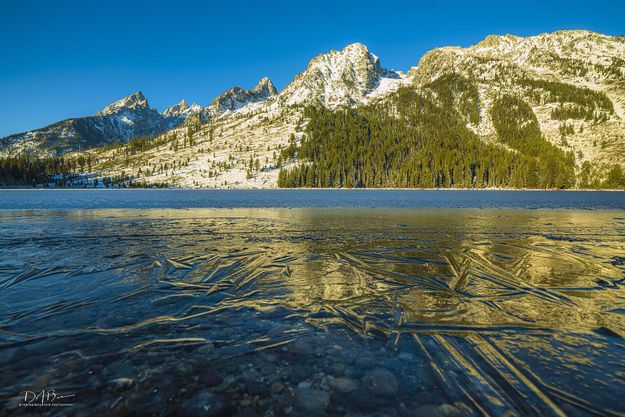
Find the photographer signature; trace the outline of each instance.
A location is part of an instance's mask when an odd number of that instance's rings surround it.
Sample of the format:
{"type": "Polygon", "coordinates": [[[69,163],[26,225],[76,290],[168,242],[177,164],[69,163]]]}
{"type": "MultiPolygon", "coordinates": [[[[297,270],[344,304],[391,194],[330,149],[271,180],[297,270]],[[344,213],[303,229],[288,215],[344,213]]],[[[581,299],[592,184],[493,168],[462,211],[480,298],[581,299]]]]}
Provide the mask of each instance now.
{"type": "Polygon", "coordinates": [[[37,392],[33,391],[23,391],[21,394],[24,402],[19,403],[19,406],[28,407],[55,406],[60,407],[72,406],[74,405],[69,398],[75,397],[75,394],[60,394],[54,389],[45,389],[37,392]]]}

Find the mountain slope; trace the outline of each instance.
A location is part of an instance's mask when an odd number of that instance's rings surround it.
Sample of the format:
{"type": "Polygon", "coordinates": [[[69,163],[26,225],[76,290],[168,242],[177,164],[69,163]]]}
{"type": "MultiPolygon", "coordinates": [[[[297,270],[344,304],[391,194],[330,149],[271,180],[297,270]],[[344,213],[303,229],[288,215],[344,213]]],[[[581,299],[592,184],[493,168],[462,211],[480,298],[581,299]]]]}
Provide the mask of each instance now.
{"type": "Polygon", "coordinates": [[[338,51],[332,51],[317,56],[310,61],[306,70],[296,76],[292,82],[288,84],[280,94],[280,100],[287,105],[298,104],[318,104],[331,108],[361,104],[366,101],[367,96],[373,93],[382,84],[400,85],[402,77],[399,73],[382,68],[378,57],[371,53],[366,46],[359,43],[353,43],[338,51]]]}
{"type": "Polygon", "coordinates": [[[185,108],[186,102],[179,103],[177,108],[170,108],[161,114],[149,106],[147,98],[138,90],[133,94],[108,105],[93,116],[67,119],[36,130],[9,136],[0,140],[0,152],[6,155],[25,153],[38,155],[59,154],[110,144],[115,142],[126,141],[137,136],[153,136],[177,126],[190,114],[198,110],[197,107],[185,108]]]}
{"type": "Polygon", "coordinates": [[[301,162],[280,172],[278,182],[279,187],[363,187],[474,188],[497,187],[530,188],[569,188],[575,185],[574,158],[541,138],[536,121],[527,114],[528,109],[518,106],[514,100],[502,102],[503,107],[511,110],[496,123],[500,136],[506,139],[507,146],[486,142],[467,127],[463,115],[451,106],[438,103],[438,96],[428,91],[420,91],[404,87],[387,97],[385,101],[369,105],[333,111],[322,108],[308,108],[306,113],[309,121],[297,153],[301,162]]]}
{"type": "Polygon", "coordinates": [[[331,51],[313,58],[305,71],[299,74],[278,94],[268,78],[264,78],[251,91],[235,87],[219,95],[214,101],[195,116],[188,118],[183,125],[161,135],[145,151],[131,155],[123,148],[97,153],[100,167],[106,167],[99,173],[116,178],[141,171],[141,175],[133,174],[136,180],[142,184],[163,184],[187,187],[229,188],[234,187],[275,187],[280,167],[293,165],[283,153],[294,143],[301,140],[305,123],[304,108],[312,104],[326,104],[330,107],[358,105],[383,97],[401,86],[410,84],[409,77],[382,68],[377,57],[362,44],[352,44],[339,51],[331,51]]]}
{"type": "MultiPolygon", "coordinates": [[[[427,53],[407,74],[383,69],[379,59],[362,44],[350,44],[343,49],[318,55],[279,93],[266,77],[249,91],[237,86],[224,92],[203,108],[182,102],[162,113],[173,125],[152,139],[131,139],[129,144],[69,154],[70,158],[86,158],[94,163],[81,181],[122,184],[228,188],[292,186],[522,187],[555,188],[620,186],[625,155],[625,39],[586,31],[562,31],[525,38],[494,35],[471,47],[442,47],[427,53]]],[[[109,108],[115,114],[139,111],[147,105],[139,98],[109,108]]]]}
{"type": "Polygon", "coordinates": [[[451,47],[439,48],[427,53],[410,73],[417,88],[424,88],[442,77],[453,75],[466,80],[477,92],[477,105],[479,116],[470,126],[479,136],[496,138],[496,130],[493,124],[491,109],[496,100],[505,95],[516,97],[528,104],[537,118],[541,132],[547,140],[563,149],[575,152],[578,164],[588,161],[596,164],[625,162],[621,147],[624,142],[625,116],[625,38],[608,36],[588,31],[561,31],[525,38],[510,35],[500,36],[492,35],[476,45],[467,48],[451,47]]]}
{"type": "Polygon", "coordinates": [[[202,114],[208,119],[218,117],[227,112],[232,112],[241,109],[249,104],[267,101],[278,94],[278,92],[268,77],[263,77],[251,90],[245,90],[239,86],[236,86],[223,92],[212,101],[210,105],[202,109],[202,114]]]}
{"type": "Polygon", "coordinates": [[[180,101],[180,102],[165,109],[162,113],[163,116],[171,118],[181,118],[183,119],[196,113],[201,110],[201,105],[194,103],[189,105],[185,99],[180,101]]]}

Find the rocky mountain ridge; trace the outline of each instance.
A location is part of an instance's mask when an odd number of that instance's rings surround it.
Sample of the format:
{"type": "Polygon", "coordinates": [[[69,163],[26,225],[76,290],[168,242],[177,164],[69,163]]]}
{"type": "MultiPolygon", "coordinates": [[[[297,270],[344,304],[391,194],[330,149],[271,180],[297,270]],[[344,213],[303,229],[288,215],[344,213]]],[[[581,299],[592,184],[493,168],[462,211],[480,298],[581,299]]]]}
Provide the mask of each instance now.
{"type": "Polygon", "coordinates": [[[206,118],[210,119],[221,115],[227,112],[232,112],[240,109],[251,103],[256,103],[265,101],[277,95],[278,91],[268,77],[263,77],[251,90],[244,90],[241,86],[236,86],[223,92],[212,101],[210,105],[203,109],[202,111],[206,118]]]}
{"type": "Polygon", "coordinates": [[[138,91],[131,95],[108,105],[91,116],[67,119],[35,130],[13,135],[0,139],[0,155],[8,156],[22,154],[38,156],[65,154],[74,151],[78,151],[119,142],[126,142],[132,138],[144,136],[151,137],[176,127],[189,115],[200,109],[196,106],[188,107],[184,101],[175,106],[168,108],[165,112],[161,113],[151,107],[142,92],[138,91]]]}
{"type": "Polygon", "coordinates": [[[185,99],[183,99],[178,103],[167,108],[162,112],[163,115],[169,117],[180,117],[185,118],[198,112],[203,108],[198,104],[194,103],[189,105],[185,99]]]}
{"type": "Polygon", "coordinates": [[[604,35],[588,31],[575,30],[549,33],[528,37],[490,35],[476,45],[467,48],[453,47],[438,48],[426,53],[417,66],[409,72],[417,88],[423,88],[441,77],[453,74],[466,80],[476,92],[475,100],[479,116],[473,123],[468,121],[474,131],[482,137],[496,139],[496,134],[490,113],[493,103],[499,98],[506,95],[517,97],[528,103],[536,116],[543,134],[553,144],[575,152],[579,163],[586,161],[609,162],[617,161],[624,162],[619,147],[625,138],[625,38],[604,35]]]}
{"type": "Polygon", "coordinates": [[[280,93],[280,100],[288,105],[307,103],[319,104],[331,108],[361,104],[366,101],[366,97],[375,91],[384,80],[395,80],[397,85],[402,77],[399,73],[383,68],[378,57],[369,51],[365,45],[358,43],[354,43],[337,52],[333,50],[323,54],[319,54],[310,61],[306,70],[299,74],[280,93]]]}
{"type": "Polygon", "coordinates": [[[205,107],[194,104],[190,105],[184,100],[166,109],[161,113],[150,107],[147,98],[139,91],[107,106],[93,116],[69,119],[35,130],[0,139],[0,153],[5,156],[30,153],[36,155],[61,154],[128,140],[141,136],[154,136],[177,127],[191,116],[198,115],[205,122],[219,118],[226,114],[241,111],[249,111],[252,104],[256,105],[268,102],[275,107],[312,104],[319,104],[333,108],[363,104],[373,97],[381,96],[410,81],[405,75],[381,67],[379,58],[370,52],[364,44],[353,43],[340,50],[318,55],[311,60],[306,70],[299,74],[279,93],[269,78],[264,77],[250,90],[237,86],[223,92],[205,107]]]}
{"type": "MultiPolygon", "coordinates": [[[[303,112],[306,106],[322,106],[338,113],[341,109],[375,105],[392,112],[400,90],[410,90],[443,108],[448,109],[485,143],[514,152],[520,152],[502,139],[501,125],[494,122],[503,103],[515,103],[526,119],[516,121],[519,128],[528,123],[534,123],[541,137],[566,154],[572,154],[579,171],[585,163],[590,163],[603,176],[599,168],[607,164],[625,164],[625,60],[625,38],[604,35],[587,31],[561,31],[529,37],[490,35],[474,46],[437,48],[424,55],[417,65],[405,73],[385,69],[378,58],[360,43],[351,44],[342,49],[318,55],[279,93],[267,77],[250,90],[235,86],[221,94],[207,106],[189,105],[184,101],[161,113],[173,124],[153,140],[142,145],[136,156],[129,158],[127,147],[106,151],[95,149],[86,153],[96,159],[97,177],[114,177],[140,171],[134,178],[147,184],[164,184],[188,187],[275,187],[279,170],[297,162],[297,147],[304,137],[308,119],[303,112]]],[[[114,103],[106,108],[123,108],[123,112],[148,112],[149,107],[143,97],[131,97],[120,107],[114,103]]]]}

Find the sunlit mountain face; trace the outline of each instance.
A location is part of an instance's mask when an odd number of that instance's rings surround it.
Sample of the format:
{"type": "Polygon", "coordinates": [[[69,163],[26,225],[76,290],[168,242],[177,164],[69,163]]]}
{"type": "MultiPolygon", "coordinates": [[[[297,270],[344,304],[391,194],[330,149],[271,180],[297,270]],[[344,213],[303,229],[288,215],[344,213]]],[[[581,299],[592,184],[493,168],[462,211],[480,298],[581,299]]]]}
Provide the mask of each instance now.
{"type": "MultiPolygon", "coordinates": [[[[490,35],[468,47],[447,46],[432,49],[401,72],[383,67],[384,61],[359,42],[313,56],[304,70],[296,73],[280,92],[266,76],[252,86],[233,86],[202,106],[182,101],[159,113],[140,91],[109,105],[92,116],[68,119],[34,130],[0,138],[0,165],[12,175],[0,175],[0,185],[49,185],[67,187],[138,187],[169,186],[191,188],[359,187],[422,188],[625,188],[625,154],[621,151],[625,142],[625,38],[584,30],[563,30],[526,37],[490,35]],[[63,155],[63,160],[46,167],[31,166],[18,158],[33,159],[63,155]]],[[[409,46],[405,56],[415,56],[409,46]]]]}

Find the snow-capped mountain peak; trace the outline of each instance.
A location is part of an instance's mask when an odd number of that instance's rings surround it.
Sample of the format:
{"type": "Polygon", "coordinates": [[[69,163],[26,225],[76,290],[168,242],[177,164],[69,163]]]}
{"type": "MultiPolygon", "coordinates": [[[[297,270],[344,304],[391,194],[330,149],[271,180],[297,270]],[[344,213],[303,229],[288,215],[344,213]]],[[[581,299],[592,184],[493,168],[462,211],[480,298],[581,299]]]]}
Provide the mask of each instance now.
{"type": "Polygon", "coordinates": [[[171,106],[165,109],[162,113],[163,116],[170,117],[187,117],[200,111],[203,108],[198,104],[194,103],[189,105],[185,99],[183,99],[178,103],[171,106]]]}
{"type": "Polygon", "coordinates": [[[277,94],[278,94],[277,90],[271,81],[268,77],[262,77],[256,85],[251,91],[256,97],[261,98],[268,98],[277,94]]]}
{"type": "Polygon", "coordinates": [[[215,98],[212,103],[208,106],[207,111],[213,116],[229,111],[234,111],[239,109],[250,103],[259,102],[264,101],[277,94],[277,91],[268,77],[263,77],[252,90],[245,90],[239,86],[233,87],[225,91],[215,98]]]}
{"type": "Polygon", "coordinates": [[[95,114],[98,116],[102,116],[114,114],[119,112],[123,110],[137,110],[148,109],[150,108],[147,99],[141,91],[137,91],[131,95],[114,102],[108,105],[103,109],[95,114]]]}
{"type": "Polygon", "coordinates": [[[281,98],[288,104],[293,104],[307,102],[315,102],[330,107],[334,107],[362,103],[369,94],[378,87],[382,78],[399,78],[398,73],[382,68],[378,57],[369,51],[367,47],[360,43],[353,43],[338,51],[332,50],[326,53],[319,54],[310,61],[306,70],[299,74],[295,78],[280,94],[281,98]]]}
{"type": "Polygon", "coordinates": [[[41,155],[50,154],[62,154],[72,151],[85,149],[121,141],[127,141],[138,136],[153,136],[178,126],[192,112],[201,110],[200,106],[196,104],[189,106],[184,100],[167,110],[162,114],[150,107],[146,98],[141,92],[137,91],[131,95],[110,104],[93,116],[66,119],[39,129],[14,135],[5,140],[5,152],[14,152],[18,153],[25,149],[29,149],[41,155]]]}
{"type": "Polygon", "coordinates": [[[416,78],[418,84],[430,82],[444,74],[454,72],[470,78],[487,79],[493,80],[514,74],[517,78],[531,76],[542,77],[551,76],[561,82],[578,83],[600,83],[607,77],[616,80],[623,78],[622,58],[625,54],[625,38],[604,35],[599,33],[583,30],[564,30],[528,37],[522,37],[508,34],[504,35],[490,35],[476,45],[465,48],[457,47],[446,47],[434,49],[423,56],[418,65],[408,73],[416,78]]]}
{"type": "Polygon", "coordinates": [[[625,94],[623,88],[625,77],[625,37],[604,35],[589,31],[575,30],[549,33],[528,37],[509,35],[490,35],[474,46],[461,48],[452,46],[434,49],[423,56],[417,65],[404,74],[382,68],[380,59],[361,43],[352,43],[342,49],[320,54],[310,60],[305,70],[300,73],[279,93],[268,78],[263,78],[249,91],[237,85],[223,92],[208,106],[203,108],[183,100],[160,113],[150,107],[144,95],[139,91],[107,106],[94,116],[63,120],[43,128],[10,136],[0,141],[0,151],[6,155],[37,151],[43,153],[63,153],[130,139],[139,136],[153,136],[177,127],[193,114],[199,120],[232,127],[232,134],[268,138],[276,143],[290,134],[295,127],[288,123],[301,117],[302,108],[291,104],[318,104],[333,109],[344,106],[355,106],[383,100],[403,85],[424,92],[443,106],[455,106],[472,130],[478,135],[490,138],[496,134],[490,113],[496,99],[504,94],[525,100],[535,113],[543,133],[554,145],[577,151],[576,156],[579,160],[612,161],[612,147],[595,145],[614,143],[614,150],[622,144],[623,121],[625,117],[625,94]],[[246,133],[256,121],[264,125],[253,136],[246,133]],[[280,129],[266,129],[264,124],[273,120],[280,129]],[[571,140],[564,141],[561,131],[566,128],[571,140]],[[282,114],[290,113],[294,116],[281,119],[282,114]]]}

